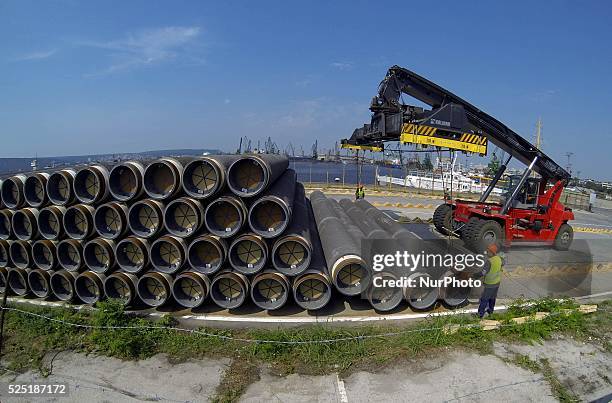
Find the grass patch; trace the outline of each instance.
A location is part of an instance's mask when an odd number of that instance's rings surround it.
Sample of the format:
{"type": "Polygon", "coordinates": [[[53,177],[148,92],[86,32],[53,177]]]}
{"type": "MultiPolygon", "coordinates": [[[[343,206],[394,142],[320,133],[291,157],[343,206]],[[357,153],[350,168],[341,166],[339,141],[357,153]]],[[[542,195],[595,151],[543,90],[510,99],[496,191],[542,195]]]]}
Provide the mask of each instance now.
{"type": "MultiPolygon", "coordinates": [[[[77,324],[104,327],[121,327],[117,329],[92,329],[75,327],[37,317],[10,311],[6,313],[4,358],[12,371],[24,371],[31,368],[39,369],[44,375],[43,358],[51,352],[69,350],[98,354],[126,359],[144,359],[163,352],[174,362],[207,357],[226,357],[231,359],[232,364],[224,376],[215,398],[219,402],[236,401],[248,385],[258,378],[257,365],[267,364],[278,374],[300,373],[314,375],[338,372],[344,376],[355,370],[370,370],[383,367],[402,359],[417,357],[446,347],[461,347],[482,353],[491,353],[493,340],[510,341],[518,340],[531,341],[544,339],[556,332],[570,332],[574,335],[590,336],[610,329],[609,310],[587,316],[579,313],[561,314],[561,309],[572,307],[569,302],[549,300],[535,301],[531,307],[512,306],[509,312],[494,315],[505,324],[499,331],[485,331],[476,325],[479,320],[472,315],[437,317],[403,326],[378,326],[350,328],[319,326],[273,330],[255,329],[224,330],[220,329],[199,329],[209,335],[181,332],[171,329],[177,323],[168,315],[156,322],[124,313],[122,304],[111,300],[99,303],[94,311],[74,311],[66,309],[20,306],[20,309],[77,324]],[[540,311],[556,312],[543,320],[518,325],[509,321],[512,317],[528,315],[540,311]],[[443,327],[450,324],[469,325],[452,334],[443,331],[443,327]],[[255,340],[250,343],[215,336],[255,340]],[[342,341],[314,343],[308,341],[324,341],[342,339],[342,341]],[[120,328],[127,326],[139,328],[135,329],[120,328]]],[[[526,360],[521,366],[532,366],[526,360]]],[[[603,341],[607,335],[598,334],[603,341]]],[[[565,396],[561,389],[558,395],[565,396]]]]}

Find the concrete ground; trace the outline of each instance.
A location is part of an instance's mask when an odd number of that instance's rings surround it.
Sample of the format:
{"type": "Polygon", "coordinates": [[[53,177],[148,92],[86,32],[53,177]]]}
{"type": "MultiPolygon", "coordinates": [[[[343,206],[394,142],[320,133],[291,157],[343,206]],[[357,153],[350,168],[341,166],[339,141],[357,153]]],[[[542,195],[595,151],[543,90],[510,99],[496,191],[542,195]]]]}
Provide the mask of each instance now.
{"type": "MultiPolygon", "coordinates": [[[[518,402],[556,402],[548,380],[539,372],[531,372],[512,363],[518,355],[527,356],[536,362],[547,358],[555,375],[568,390],[588,402],[611,394],[612,355],[593,344],[587,344],[568,339],[560,338],[543,344],[527,345],[495,343],[493,355],[483,355],[455,349],[439,352],[435,356],[410,359],[381,370],[355,372],[342,379],[335,373],[319,376],[291,375],[283,377],[274,374],[272,369],[265,367],[259,368],[259,380],[248,386],[240,401],[245,402],[366,402],[375,401],[486,402],[495,401],[518,402]]],[[[6,374],[0,377],[0,383],[68,383],[69,393],[66,397],[38,399],[7,397],[4,389],[0,396],[3,402],[56,401],[61,402],[122,402],[147,401],[174,402],[206,402],[215,394],[215,390],[229,366],[229,361],[224,359],[209,359],[172,364],[162,355],[136,362],[64,352],[48,358],[47,365],[51,374],[46,378],[32,371],[19,375],[6,374]]]]}

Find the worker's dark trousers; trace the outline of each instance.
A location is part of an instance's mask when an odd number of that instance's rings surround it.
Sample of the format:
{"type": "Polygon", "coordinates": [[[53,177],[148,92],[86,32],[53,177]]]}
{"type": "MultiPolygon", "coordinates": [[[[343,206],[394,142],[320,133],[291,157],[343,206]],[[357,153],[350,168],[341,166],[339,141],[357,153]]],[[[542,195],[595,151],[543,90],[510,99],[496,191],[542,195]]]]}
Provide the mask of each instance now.
{"type": "Polygon", "coordinates": [[[494,286],[485,286],[485,287],[481,296],[478,311],[479,316],[482,317],[484,316],[485,312],[492,314],[494,310],[497,295],[499,288],[499,284],[494,286]]]}

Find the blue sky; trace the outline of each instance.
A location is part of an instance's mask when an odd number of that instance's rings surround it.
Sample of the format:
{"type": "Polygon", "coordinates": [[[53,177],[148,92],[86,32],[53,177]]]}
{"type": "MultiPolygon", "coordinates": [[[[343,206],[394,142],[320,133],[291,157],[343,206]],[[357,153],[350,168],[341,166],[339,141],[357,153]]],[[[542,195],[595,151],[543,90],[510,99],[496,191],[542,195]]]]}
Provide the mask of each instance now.
{"type": "Polygon", "coordinates": [[[308,151],[315,138],[326,148],[369,119],[368,105],[388,67],[397,63],[438,83],[490,113],[526,137],[533,138],[538,115],[543,119],[544,150],[565,166],[567,151],[575,152],[571,162],[581,175],[611,179],[612,128],[608,120],[612,110],[612,2],[532,2],[411,2],[337,1],[315,2],[275,1],[214,2],[196,1],[3,1],[0,5],[0,157],[21,157],[137,151],[165,148],[207,148],[236,149],[240,136],[264,140],[270,135],[282,148],[290,142],[308,151]]]}

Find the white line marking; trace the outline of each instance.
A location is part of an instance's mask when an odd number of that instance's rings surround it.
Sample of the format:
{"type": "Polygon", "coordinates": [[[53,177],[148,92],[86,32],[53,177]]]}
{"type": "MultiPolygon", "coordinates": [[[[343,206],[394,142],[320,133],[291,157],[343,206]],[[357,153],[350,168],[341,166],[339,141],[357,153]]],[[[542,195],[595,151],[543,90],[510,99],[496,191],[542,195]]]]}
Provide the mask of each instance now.
{"type": "Polygon", "coordinates": [[[348,403],[348,398],[347,393],[345,387],[344,381],[340,379],[338,374],[336,374],[337,380],[338,390],[340,397],[340,402],[343,403],[348,403]]]}

